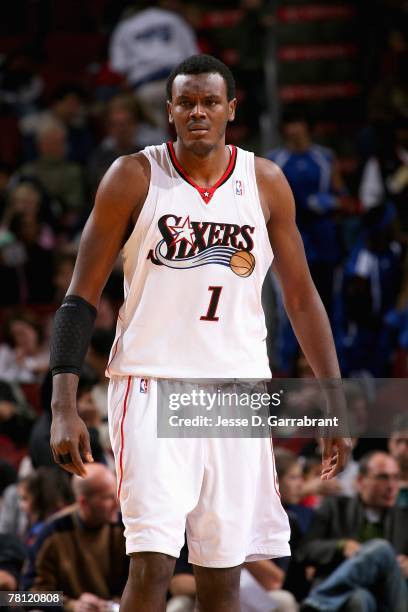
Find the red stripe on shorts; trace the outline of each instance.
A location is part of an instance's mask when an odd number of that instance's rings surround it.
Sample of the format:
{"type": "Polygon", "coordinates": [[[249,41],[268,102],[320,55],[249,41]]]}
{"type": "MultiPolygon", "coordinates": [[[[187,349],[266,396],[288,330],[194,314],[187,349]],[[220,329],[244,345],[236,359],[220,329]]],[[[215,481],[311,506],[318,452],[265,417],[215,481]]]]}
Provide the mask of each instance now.
{"type": "Polygon", "coordinates": [[[272,435],[270,435],[270,443],[272,458],[274,477],[274,484],[275,490],[279,497],[280,498],[281,497],[278,484],[277,475],[275,464],[274,452],[273,450],[272,435]]]}
{"type": "Polygon", "coordinates": [[[120,476],[119,478],[118,495],[119,499],[121,490],[123,478],[123,460],[124,438],[124,422],[126,414],[127,408],[127,403],[130,390],[131,382],[131,376],[128,377],[126,392],[123,405],[123,409],[122,414],[120,426],[120,440],[119,463],[119,472],[120,476]]]}

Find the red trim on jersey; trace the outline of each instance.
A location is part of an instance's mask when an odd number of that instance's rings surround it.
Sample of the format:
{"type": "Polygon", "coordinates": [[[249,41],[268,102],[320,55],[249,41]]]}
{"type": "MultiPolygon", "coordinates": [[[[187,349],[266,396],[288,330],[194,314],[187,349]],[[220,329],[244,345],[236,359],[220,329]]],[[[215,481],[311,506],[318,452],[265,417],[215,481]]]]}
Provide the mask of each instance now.
{"type": "Polygon", "coordinates": [[[109,368],[114,359],[116,355],[117,350],[119,341],[121,337],[122,336],[119,336],[116,341],[115,344],[113,351],[112,357],[107,366],[106,370],[109,375],[110,373],[109,368]]]}
{"type": "Polygon", "coordinates": [[[237,150],[235,146],[231,144],[231,155],[229,163],[226,170],[219,180],[212,186],[205,188],[197,185],[193,179],[187,174],[178,161],[174,150],[174,146],[172,142],[168,142],[167,147],[171,161],[179,175],[199,192],[204,202],[208,204],[213,196],[217,188],[218,188],[228,180],[232,174],[235,168],[237,154],[237,150]]]}
{"type": "Polygon", "coordinates": [[[119,479],[118,494],[118,498],[120,498],[120,494],[122,485],[123,477],[123,460],[124,438],[124,420],[126,415],[127,409],[127,403],[130,390],[131,382],[131,376],[129,376],[128,379],[126,391],[124,400],[123,409],[120,426],[120,436],[121,436],[120,440],[119,463],[119,472],[120,476],[119,479]]]}
{"type": "MultiPolygon", "coordinates": [[[[110,373],[109,369],[116,355],[117,350],[119,341],[121,339],[122,333],[123,332],[121,332],[116,341],[115,344],[113,351],[112,357],[108,363],[106,370],[109,375],[110,373]]],[[[120,314],[120,312],[118,312],[118,318],[121,322],[122,320],[120,314]]]]}
{"type": "Polygon", "coordinates": [[[274,486],[275,490],[279,497],[280,498],[281,497],[279,489],[277,474],[275,465],[275,461],[273,448],[272,437],[271,432],[270,435],[270,443],[272,458],[273,469],[274,475],[274,486]]]}

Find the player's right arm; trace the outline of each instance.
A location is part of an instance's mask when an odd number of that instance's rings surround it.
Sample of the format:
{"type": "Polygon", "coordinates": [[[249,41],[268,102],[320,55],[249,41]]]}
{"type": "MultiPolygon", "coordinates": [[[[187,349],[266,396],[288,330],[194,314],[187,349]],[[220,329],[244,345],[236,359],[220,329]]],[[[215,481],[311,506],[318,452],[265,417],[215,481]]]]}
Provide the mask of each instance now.
{"type": "Polygon", "coordinates": [[[85,470],[81,455],[87,461],[92,461],[88,430],[77,412],[76,397],[79,374],[90,337],[99,299],[119,253],[137,219],[146,197],[150,180],[150,164],[143,154],[118,158],[103,177],[96,195],[95,205],[83,231],[72,280],[62,306],[56,314],[51,342],[51,365],[53,376],[51,447],[55,461],[69,472],[84,476],[85,470]]]}

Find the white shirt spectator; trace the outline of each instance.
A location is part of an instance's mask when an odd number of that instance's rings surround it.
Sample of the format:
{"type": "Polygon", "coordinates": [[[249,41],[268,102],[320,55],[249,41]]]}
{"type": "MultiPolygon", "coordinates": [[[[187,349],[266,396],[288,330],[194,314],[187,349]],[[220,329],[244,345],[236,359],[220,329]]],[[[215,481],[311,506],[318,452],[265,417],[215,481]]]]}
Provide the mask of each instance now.
{"type": "Polygon", "coordinates": [[[113,32],[110,47],[110,61],[112,69],[124,75],[135,88],[144,83],[165,78],[175,66],[189,56],[198,53],[195,35],[192,29],[181,17],[174,13],[160,8],[151,8],[140,12],[124,20],[118,24],[113,32]]]}
{"type": "Polygon", "coordinates": [[[29,356],[29,355],[19,358],[18,354],[15,349],[11,348],[6,344],[0,344],[0,378],[5,381],[11,383],[17,382],[22,384],[39,382],[41,372],[46,372],[49,361],[49,351],[42,349],[35,355],[29,356]]]}

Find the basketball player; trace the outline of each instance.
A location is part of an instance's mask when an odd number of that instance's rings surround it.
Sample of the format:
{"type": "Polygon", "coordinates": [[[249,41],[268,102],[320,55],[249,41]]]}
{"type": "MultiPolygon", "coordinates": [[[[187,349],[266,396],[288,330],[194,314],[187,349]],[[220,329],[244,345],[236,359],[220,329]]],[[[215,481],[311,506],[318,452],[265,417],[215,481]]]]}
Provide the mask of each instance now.
{"type": "MultiPolygon", "coordinates": [[[[282,285],[287,310],[297,337],[317,378],[340,378],[340,374],[329,322],[308,270],[303,248],[296,225],[293,197],[284,176],[274,163],[225,143],[226,125],[234,119],[236,104],[234,78],[226,66],[211,56],[197,55],[182,62],[168,79],[168,114],[177,134],[176,142],[146,148],[143,152],[118,159],[107,172],[100,185],[93,210],[84,230],[71,285],[55,319],[51,350],[53,385],[51,445],[56,462],[69,472],[85,476],[85,463],[92,460],[86,427],[77,414],[75,400],[78,377],[90,337],[99,297],[121,248],[123,256],[125,300],[119,314],[116,336],[108,368],[110,433],[117,469],[118,489],[125,528],[127,553],[132,557],[121,611],[164,611],[166,591],[187,530],[190,562],[195,566],[199,610],[238,612],[240,567],[243,562],[289,555],[289,530],[287,516],[281,507],[270,439],[226,438],[194,439],[157,438],[157,387],[159,378],[264,378],[270,376],[265,343],[265,325],[261,302],[261,286],[271,261],[282,285]]],[[[350,447],[348,439],[338,438],[325,441],[322,479],[332,478],[345,465],[350,447]]]]}

